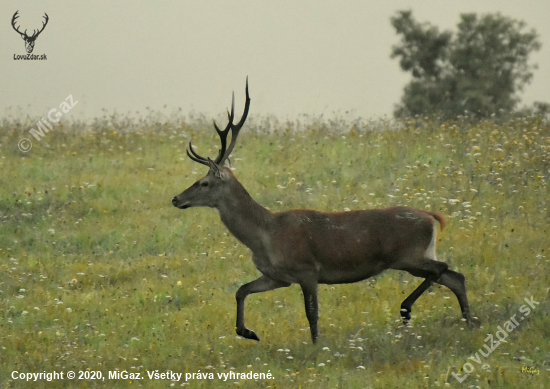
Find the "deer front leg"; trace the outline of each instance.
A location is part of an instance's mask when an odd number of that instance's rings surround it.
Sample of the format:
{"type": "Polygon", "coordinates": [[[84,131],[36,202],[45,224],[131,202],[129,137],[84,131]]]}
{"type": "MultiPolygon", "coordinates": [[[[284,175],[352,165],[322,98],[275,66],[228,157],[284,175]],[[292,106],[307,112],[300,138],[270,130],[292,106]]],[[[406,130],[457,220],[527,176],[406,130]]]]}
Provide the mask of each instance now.
{"type": "Polygon", "coordinates": [[[303,292],[306,314],[310,327],[312,342],[316,343],[318,336],[318,328],[317,324],[318,320],[318,286],[316,282],[309,282],[300,284],[303,292]]]}
{"type": "Polygon", "coordinates": [[[240,287],[236,293],[237,309],[236,332],[239,335],[245,338],[259,341],[259,339],[255,332],[246,328],[244,322],[244,302],[246,297],[250,294],[262,292],[271,290],[282,287],[286,287],[290,285],[290,283],[274,280],[265,276],[261,276],[261,277],[240,287]]]}

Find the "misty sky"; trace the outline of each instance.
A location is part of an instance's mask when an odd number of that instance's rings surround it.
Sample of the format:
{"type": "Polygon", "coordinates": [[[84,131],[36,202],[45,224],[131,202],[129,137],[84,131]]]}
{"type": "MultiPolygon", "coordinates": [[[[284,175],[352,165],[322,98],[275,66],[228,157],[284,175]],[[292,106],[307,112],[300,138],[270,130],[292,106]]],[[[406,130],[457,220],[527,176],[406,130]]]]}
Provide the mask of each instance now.
{"type": "Polygon", "coordinates": [[[503,0],[352,1],[101,1],[85,2],[53,1],[27,2],[2,0],[0,4],[0,115],[44,116],[70,94],[80,103],[66,116],[86,120],[110,112],[145,114],[148,107],[168,114],[181,108],[185,114],[191,111],[217,117],[230,105],[232,90],[236,92],[236,110],[240,113],[244,100],[245,77],[249,75],[252,103],[250,116],[271,114],[281,118],[295,119],[297,115],[344,114],[349,111],[352,118],[360,116],[367,119],[390,116],[410,76],[400,70],[397,59],[390,59],[391,46],[399,41],[388,19],[398,10],[411,9],[416,20],[429,22],[443,29],[454,29],[461,13],[472,12],[481,13],[498,12],[524,21],[539,33],[543,48],[531,58],[540,66],[522,95],[522,102],[550,101],[550,1],[503,0]],[[49,13],[49,23],[37,40],[33,54],[47,54],[47,61],[30,61],[14,60],[14,54],[25,54],[24,42],[11,26],[11,18],[19,9],[19,24],[30,31],[41,26],[43,12],[49,13]]]}

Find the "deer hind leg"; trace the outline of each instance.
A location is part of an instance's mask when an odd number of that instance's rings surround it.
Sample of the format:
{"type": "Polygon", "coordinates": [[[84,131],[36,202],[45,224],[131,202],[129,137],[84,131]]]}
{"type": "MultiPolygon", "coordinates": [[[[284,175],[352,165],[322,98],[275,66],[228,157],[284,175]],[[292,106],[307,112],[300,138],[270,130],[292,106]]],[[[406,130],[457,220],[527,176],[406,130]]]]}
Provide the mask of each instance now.
{"type": "Polygon", "coordinates": [[[393,268],[399,270],[404,270],[415,276],[425,278],[425,280],[401,303],[401,315],[404,324],[407,324],[410,319],[410,315],[413,305],[422,294],[448,270],[448,266],[446,263],[426,258],[413,261],[409,261],[393,268]]]}
{"type": "Polygon", "coordinates": [[[463,318],[467,321],[469,325],[473,325],[473,319],[470,312],[470,309],[466,291],[465,278],[463,274],[450,270],[446,270],[436,282],[449,288],[456,296],[458,300],[461,310],[463,318]]]}
{"type": "Polygon", "coordinates": [[[406,299],[402,302],[400,311],[403,322],[403,324],[407,324],[411,318],[410,314],[411,312],[412,306],[415,302],[434,282],[430,279],[425,279],[406,299]]]}
{"type": "Polygon", "coordinates": [[[403,302],[401,306],[401,315],[405,324],[410,320],[410,314],[412,306],[415,302],[434,282],[446,286],[454,293],[458,300],[461,310],[463,318],[467,320],[469,325],[473,324],[473,320],[471,314],[466,292],[465,281],[464,275],[458,272],[448,269],[448,265],[445,263],[425,258],[414,269],[408,268],[403,268],[400,270],[405,270],[413,275],[426,278],[403,302]]]}
{"type": "Polygon", "coordinates": [[[244,302],[246,297],[250,294],[262,292],[284,287],[290,286],[290,283],[274,280],[265,276],[261,276],[261,277],[240,287],[236,293],[237,311],[236,330],[237,334],[245,338],[260,341],[259,337],[255,333],[255,332],[246,328],[244,322],[244,302]]]}

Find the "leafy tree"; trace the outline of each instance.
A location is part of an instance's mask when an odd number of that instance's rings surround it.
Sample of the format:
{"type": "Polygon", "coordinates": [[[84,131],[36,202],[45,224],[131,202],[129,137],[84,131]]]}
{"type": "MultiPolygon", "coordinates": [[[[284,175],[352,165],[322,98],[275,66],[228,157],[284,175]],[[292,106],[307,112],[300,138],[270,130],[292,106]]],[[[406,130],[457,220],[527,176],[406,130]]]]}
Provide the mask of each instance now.
{"type": "Polygon", "coordinates": [[[517,94],[531,79],[536,65],[531,65],[528,61],[531,52],[539,50],[541,45],[535,30],[524,32],[525,23],[497,14],[490,14],[479,17],[475,14],[462,14],[457,33],[446,31],[440,32],[438,28],[427,23],[420,23],[413,19],[412,11],[401,11],[391,18],[391,22],[397,33],[401,38],[401,42],[393,47],[391,57],[399,58],[401,69],[412,73],[413,79],[405,88],[401,103],[396,107],[395,116],[400,117],[421,114],[441,114],[448,117],[462,114],[466,111],[484,118],[503,109],[506,113],[513,111],[519,101],[517,94]]]}

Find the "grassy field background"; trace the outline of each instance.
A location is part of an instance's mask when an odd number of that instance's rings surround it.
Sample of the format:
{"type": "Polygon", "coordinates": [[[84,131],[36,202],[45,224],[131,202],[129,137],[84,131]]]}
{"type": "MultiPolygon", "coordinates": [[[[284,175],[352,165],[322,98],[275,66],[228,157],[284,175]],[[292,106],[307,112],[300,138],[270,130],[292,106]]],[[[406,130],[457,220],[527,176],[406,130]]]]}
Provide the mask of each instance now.
{"type": "Polygon", "coordinates": [[[219,142],[211,125],[199,119],[162,122],[106,117],[85,126],[78,123],[58,125],[39,142],[27,133],[36,121],[23,122],[7,117],[0,122],[0,256],[0,387],[222,387],[229,386],[285,388],[420,388],[443,387],[550,388],[549,225],[550,127],[540,119],[516,118],[503,123],[473,122],[465,118],[444,122],[420,119],[390,123],[315,119],[307,123],[262,119],[245,125],[232,158],[234,173],[257,201],[273,211],[297,208],[337,211],[403,205],[442,212],[449,217],[446,229],[438,235],[438,258],[465,275],[473,313],[481,320],[481,328],[469,329],[461,319],[458,303],[450,290],[435,285],[414,304],[410,326],[404,327],[399,320],[400,303],[422,280],[394,270],[368,281],[349,285],[320,286],[320,340],[312,346],[299,286],[249,296],[246,305],[247,326],[261,336],[259,343],[235,336],[235,293],[239,286],[260,276],[251,261],[249,250],[230,235],[213,209],[177,210],[170,199],[207,173],[207,168],[189,160],[184,150],[191,137],[200,154],[215,156],[219,142]],[[11,378],[12,372],[100,371],[105,379],[42,381],[33,384],[11,378]],[[512,316],[521,317],[520,308],[530,296],[539,303],[489,356],[471,359],[512,316]],[[217,379],[217,373],[271,373],[274,379],[217,379]],[[148,380],[147,371],[184,373],[181,381],[148,380]],[[108,380],[108,371],[140,372],[143,379],[108,380]],[[23,136],[33,141],[33,148],[25,154],[16,145],[23,136]],[[215,379],[185,379],[185,373],[212,373],[215,379]],[[463,364],[470,363],[474,371],[460,384],[451,373],[464,378],[463,364]]]}

